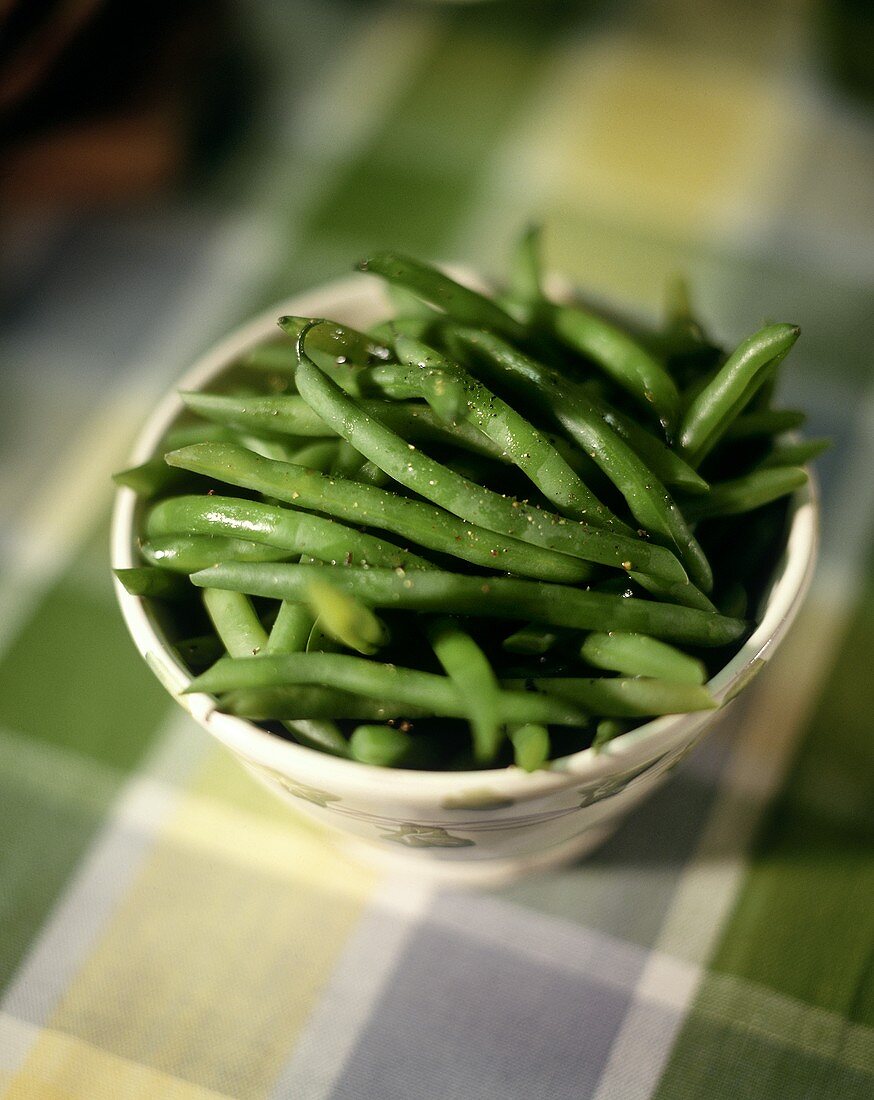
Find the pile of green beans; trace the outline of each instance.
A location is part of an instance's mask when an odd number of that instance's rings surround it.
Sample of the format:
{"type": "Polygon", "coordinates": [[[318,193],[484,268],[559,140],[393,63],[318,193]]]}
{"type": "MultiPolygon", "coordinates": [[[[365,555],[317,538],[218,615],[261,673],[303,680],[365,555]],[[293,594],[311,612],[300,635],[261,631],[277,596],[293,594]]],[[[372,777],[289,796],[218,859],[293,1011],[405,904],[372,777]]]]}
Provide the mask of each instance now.
{"type": "Polygon", "coordinates": [[[542,286],[539,232],[528,229],[515,250],[505,289],[490,297],[417,260],[391,252],[370,256],[358,268],[385,281],[399,312],[363,333],[329,318],[281,317],[277,338],[248,352],[204,392],[181,394],[186,409],[151,460],[114,478],[141,497],[140,564],[117,574],[129,592],[154,601],[178,654],[193,675],[189,691],[213,694],[219,707],[317,750],[375,765],[425,769],[541,768],[562,755],[603,744],[653,716],[713,709],[707,679],[728,661],[747,635],[785,540],[789,497],[808,479],[802,466],[828,444],[785,436],[801,427],[804,413],[773,407],[776,374],[799,334],[796,325],[768,324],[729,351],[719,348],[692,312],[686,287],[673,282],[664,321],[648,330],[578,303],[552,302],[542,286]]]}

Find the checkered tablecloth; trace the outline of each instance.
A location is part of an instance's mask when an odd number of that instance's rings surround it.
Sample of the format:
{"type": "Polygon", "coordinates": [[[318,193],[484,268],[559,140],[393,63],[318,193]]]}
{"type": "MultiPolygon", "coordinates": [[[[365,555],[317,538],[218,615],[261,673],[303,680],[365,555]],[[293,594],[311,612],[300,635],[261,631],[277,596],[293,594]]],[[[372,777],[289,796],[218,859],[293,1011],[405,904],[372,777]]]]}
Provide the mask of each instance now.
{"type": "Polygon", "coordinates": [[[4,308],[0,361],[0,1095],[11,1100],[195,1100],[266,1097],[341,1100],[616,1100],[862,1098],[874,1097],[874,563],[870,552],[874,503],[874,127],[861,102],[832,81],[813,4],[727,3],[395,5],[265,1],[239,6],[240,42],[262,72],[260,108],[223,168],[198,186],[147,204],[19,226],[17,280],[4,308]],[[689,271],[703,312],[725,339],[738,338],[766,316],[799,321],[804,331],[785,376],[785,401],[810,409],[812,434],[832,434],[836,445],[820,464],[824,503],[822,564],[804,613],[774,664],[720,727],[598,853],[583,863],[491,892],[451,893],[382,876],[350,863],[258,787],[172,703],[133,650],[114,602],[107,569],[108,481],[152,403],[199,351],[255,309],[346,270],[365,249],[389,245],[498,272],[514,232],[533,215],[547,222],[549,262],[598,294],[655,313],[666,275],[689,271]]]}

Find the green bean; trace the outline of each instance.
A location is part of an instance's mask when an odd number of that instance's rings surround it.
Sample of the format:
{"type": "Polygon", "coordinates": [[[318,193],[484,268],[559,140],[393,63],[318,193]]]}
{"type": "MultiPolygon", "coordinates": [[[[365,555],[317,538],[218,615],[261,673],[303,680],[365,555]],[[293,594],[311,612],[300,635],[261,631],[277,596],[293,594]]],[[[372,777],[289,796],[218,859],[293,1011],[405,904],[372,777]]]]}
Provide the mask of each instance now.
{"type": "Polygon", "coordinates": [[[294,555],[290,552],[277,547],[241,539],[204,535],[174,535],[154,538],[143,543],[139,549],[146,561],[162,569],[177,573],[190,574],[222,561],[286,561],[294,555]]]}
{"type": "Polygon", "coordinates": [[[260,345],[250,350],[241,357],[240,364],[250,369],[284,374],[293,375],[296,364],[296,358],[293,346],[290,342],[284,340],[260,345]]]}
{"type": "Polygon", "coordinates": [[[264,457],[276,460],[290,460],[295,451],[300,449],[299,441],[286,436],[282,438],[272,438],[260,437],[247,433],[240,432],[239,441],[242,445],[264,457]]]}
{"type": "Polygon", "coordinates": [[[199,420],[195,422],[178,424],[169,429],[163,438],[159,450],[168,450],[203,442],[239,442],[239,438],[236,432],[231,429],[218,424],[210,423],[199,420]]]}
{"type": "MultiPolygon", "coordinates": [[[[401,574],[393,570],[348,568],[331,571],[331,582],[373,607],[515,619],[524,618],[548,625],[584,630],[611,629],[643,633],[670,641],[705,646],[721,646],[740,639],[748,627],[744,621],[686,607],[513,578],[464,576],[438,571],[401,574]]],[[[263,563],[223,563],[191,576],[194,584],[200,587],[225,587],[267,597],[297,600],[305,598],[307,585],[321,567],[263,563]]]]}
{"type": "MultiPolygon", "coordinates": [[[[598,500],[545,436],[520,414],[459,366],[450,362],[422,343],[399,336],[396,346],[398,357],[413,370],[415,380],[430,371],[437,371],[456,380],[462,391],[463,399],[459,414],[468,416],[486,436],[522,470],[555,508],[564,515],[628,534],[629,530],[598,500]]],[[[374,373],[393,371],[391,367],[375,368],[374,373]]],[[[439,412],[426,391],[422,395],[439,412]]]]}
{"type": "Polygon", "coordinates": [[[647,335],[641,340],[649,350],[667,360],[699,356],[703,353],[718,351],[706,335],[701,324],[694,314],[687,279],[675,275],[666,285],[664,326],[659,332],[647,335]]]}
{"type": "Polygon", "coordinates": [[[325,630],[321,626],[319,619],[315,618],[303,650],[306,653],[336,653],[342,649],[342,645],[325,630]]]}
{"type": "Polygon", "coordinates": [[[440,319],[443,315],[434,309],[422,300],[420,296],[399,284],[388,282],[384,290],[395,315],[389,323],[395,325],[410,321],[433,323],[436,319],[440,319]]]}
{"type": "Polygon", "coordinates": [[[366,655],[373,654],[388,642],[388,632],[385,624],[357,599],[337,588],[327,580],[315,579],[309,585],[307,602],[320,627],[330,636],[344,645],[366,655]]]}
{"type": "Polygon", "coordinates": [[[705,611],[712,611],[716,610],[712,601],[692,583],[672,583],[659,581],[639,573],[632,572],[629,577],[650,594],[662,601],[675,603],[705,611]]]}
{"type": "Polygon", "coordinates": [[[691,293],[688,281],[684,276],[676,274],[667,280],[665,288],[665,304],[666,328],[670,330],[683,325],[688,325],[694,322],[691,300],[691,293]]]}
{"type": "Polygon", "coordinates": [[[558,635],[553,631],[548,630],[534,623],[529,623],[505,638],[502,642],[502,648],[510,653],[542,656],[552,648],[558,639],[558,635]]]}
{"type": "Polygon", "coordinates": [[[191,476],[169,468],[162,459],[152,459],[142,464],[113,473],[112,478],[116,485],[132,488],[139,496],[148,499],[163,493],[191,489],[196,482],[191,476]]]}
{"type": "Polygon", "coordinates": [[[404,287],[429,304],[442,310],[451,317],[465,324],[483,325],[516,338],[525,338],[525,328],[487,297],[460,284],[435,268],[398,253],[382,252],[373,255],[357,264],[359,270],[379,275],[391,283],[404,287]]]}
{"type": "Polygon", "coordinates": [[[429,316],[399,316],[393,319],[384,321],[370,328],[369,333],[374,339],[382,341],[392,347],[398,335],[403,334],[418,339],[429,339],[442,321],[442,315],[432,310],[422,302],[417,302],[421,309],[429,311],[429,316]]]}
{"type": "Polygon", "coordinates": [[[305,509],[317,510],[342,519],[392,532],[429,549],[451,555],[492,570],[504,570],[539,579],[580,583],[592,577],[591,566],[569,556],[496,535],[422,501],[409,499],[373,486],[349,482],[290,464],[273,463],[232,444],[188,448],[166,455],[168,463],[199,471],[209,470],[217,479],[255,490],[305,509]]]}
{"type": "Polygon", "coordinates": [[[679,406],[679,394],[675,384],[663,366],[635,339],[604,319],[577,306],[556,306],[550,311],[552,326],[557,335],[570,347],[592,360],[636,401],[644,409],[655,413],[666,430],[673,429],[679,406]]]}
{"type": "Polygon", "coordinates": [[[529,225],[518,238],[512,255],[509,294],[509,299],[520,307],[529,323],[536,318],[544,303],[541,250],[542,246],[542,227],[538,225],[529,225]]]}
{"type": "Polygon", "coordinates": [[[467,717],[471,726],[474,756],[478,763],[486,763],[495,760],[502,738],[499,706],[500,690],[488,660],[474,640],[452,620],[441,618],[428,626],[428,636],[439,662],[465,702],[468,709],[467,717]]]}
{"type": "Polygon", "coordinates": [[[216,631],[231,658],[248,660],[257,655],[267,646],[267,635],[248,597],[244,594],[227,590],[206,588],[203,593],[204,605],[216,631]]]}
{"type": "Polygon", "coordinates": [[[152,566],[139,566],[135,567],[114,569],[114,574],[126,590],[132,595],[167,600],[176,600],[186,595],[189,591],[181,578],[152,566]]]}
{"type": "Polygon", "coordinates": [[[204,635],[192,636],[175,642],[173,647],[185,665],[192,671],[196,673],[203,671],[221,657],[225,651],[224,647],[214,633],[204,635]]]}
{"type": "Polygon", "coordinates": [[[187,406],[201,416],[239,431],[252,431],[273,436],[290,435],[308,437],[328,437],[336,434],[318,417],[301,397],[296,395],[277,395],[242,397],[198,392],[180,392],[180,396],[187,406]]]}
{"type": "MultiPolygon", "coordinates": [[[[313,335],[312,351],[341,366],[348,363],[363,366],[391,360],[393,356],[390,348],[366,334],[347,325],[326,320],[319,327],[319,331],[313,335]]],[[[293,346],[302,331],[311,325],[313,318],[286,315],[282,319],[283,329],[292,339],[292,343],[284,345],[289,353],[288,369],[294,372],[296,368],[296,353],[293,346]]]]}
{"type": "Polygon", "coordinates": [[[279,611],[270,632],[265,650],[266,654],[278,654],[302,651],[306,646],[315,620],[307,607],[300,603],[283,600],[280,605],[279,611]]]}
{"type": "Polygon", "coordinates": [[[726,430],[724,438],[735,440],[760,436],[777,435],[802,428],[807,418],[802,411],[764,409],[739,415],[726,430]]]}
{"type": "MultiPolygon", "coordinates": [[[[149,539],[186,531],[195,534],[238,537],[299,553],[305,553],[330,564],[352,563],[421,569],[431,568],[430,563],[408,551],[330,520],[296,511],[232,497],[210,496],[203,497],[186,496],[164,499],[154,507],[147,518],[146,528],[149,539]]],[[[261,463],[271,461],[256,456],[261,463]]]]}
{"type": "Polygon", "coordinates": [[[599,752],[607,743],[616,737],[626,732],[632,727],[629,722],[617,719],[611,718],[601,720],[596,727],[596,732],[592,742],[592,748],[595,752],[599,752]]]}
{"type": "Polygon", "coordinates": [[[548,731],[544,726],[536,724],[527,724],[511,730],[510,737],[514,750],[514,763],[524,771],[532,772],[544,767],[549,758],[550,750],[550,740],[548,731]]]}
{"type": "MultiPolygon", "coordinates": [[[[256,406],[250,398],[197,394],[194,399],[201,414],[235,426],[241,430],[273,431],[277,437],[291,434],[318,440],[306,448],[308,454],[320,456],[328,446],[336,447],[337,433],[313,413],[299,396],[276,395],[261,397],[256,406]]],[[[428,405],[407,402],[387,404],[383,401],[365,400],[362,406],[370,413],[377,416],[388,426],[411,442],[424,441],[453,444],[498,460],[507,461],[501,450],[471,425],[463,423],[450,426],[439,419],[428,405]]],[[[321,466],[321,461],[294,457],[300,464],[321,466]]],[[[371,376],[364,370],[356,368],[360,380],[369,381],[371,376]]],[[[229,442],[239,442],[230,432],[229,442]]]]}
{"type": "MultiPolygon", "coordinates": [[[[623,495],[633,515],[643,528],[676,547],[694,583],[706,593],[712,588],[712,575],[706,559],[679,509],[650,469],[600,415],[583,387],[572,382],[520,352],[493,334],[477,330],[457,328],[453,330],[457,339],[476,356],[477,365],[498,388],[503,384],[553,417],[598,465],[623,495]]],[[[654,575],[652,571],[638,566],[636,571],[654,575]]],[[[681,581],[686,578],[660,578],[681,581]]]]}
{"type": "Polygon", "coordinates": [[[363,401],[363,406],[366,411],[375,415],[387,426],[410,442],[431,442],[450,445],[489,458],[506,463],[510,461],[502,450],[470,423],[463,421],[450,425],[442,421],[429,406],[418,402],[387,402],[363,401]]]}
{"type": "Polygon", "coordinates": [[[302,352],[297,377],[298,389],[315,410],[354,446],[397,481],[458,516],[500,534],[591,561],[645,573],[672,581],[686,580],[685,571],[672,553],[664,548],[616,534],[610,534],[501,496],[456,474],[445,466],[418,452],[415,464],[411,460],[411,447],[383,424],[368,414],[324,375],[302,352]]]}
{"type": "Polygon", "coordinates": [[[373,463],[367,460],[362,465],[359,471],[357,480],[361,483],[367,483],[379,488],[383,488],[392,482],[388,475],[373,463]]]}
{"type": "Polygon", "coordinates": [[[338,441],[335,437],[330,440],[319,440],[304,446],[293,453],[289,460],[299,466],[327,473],[333,467],[337,454],[338,441]]]}
{"type": "Polygon", "coordinates": [[[759,469],[773,468],[787,466],[802,466],[816,458],[831,446],[831,441],[826,437],[783,444],[774,448],[758,465],[759,469]]]}
{"type": "Polygon", "coordinates": [[[628,676],[642,676],[679,683],[702,684],[706,681],[706,669],[702,662],[683,653],[674,647],[645,634],[610,632],[594,632],[588,635],[581,646],[580,655],[587,662],[597,668],[618,672],[628,676]]]}
{"type": "Polygon", "coordinates": [[[705,686],[644,678],[542,678],[534,677],[521,680],[513,679],[501,680],[502,686],[509,689],[524,687],[531,692],[545,692],[547,697],[565,698],[588,711],[609,717],[646,717],[715,709],[717,704],[705,686]]]}
{"type": "Polygon", "coordinates": [[[349,758],[351,755],[349,743],[339,728],[333,721],[323,720],[316,720],[312,718],[305,720],[286,720],[282,723],[298,742],[306,746],[343,758],[349,758]]]}
{"type": "Polygon", "coordinates": [[[740,582],[736,581],[729,585],[720,602],[720,610],[722,614],[741,618],[747,614],[748,602],[748,595],[745,587],[740,582]]]}
{"type": "Polygon", "coordinates": [[[661,482],[689,493],[704,493],[708,487],[707,482],[678,455],[657,438],[631,418],[611,407],[607,402],[589,395],[593,407],[620,438],[624,440],[661,482]]]}
{"type": "Polygon", "coordinates": [[[697,466],[744,408],[768,374],[788,352],[797,339],[800,331],[799,327],[786,324],[774,324],[766,326],[742,342],[729,357],[712,380],[695,398],[684,414],[678,435],[681,451],[692,466],[697,466]]]}
{"type": "MultiPolygon", "coordinates": [[[[366,378],[382,392],[394,398],[424,398],[440,419],[449,424],[453,424],[463,418],[468,400],[467,389],[457,370],[435,353],[415,362],[398,365],[386,365],[370,368],[366,378]]],[[[395,345],[399,348],[419,348],[425,346],[400,335],[395,345]]]]}
{"type": "MultiPolygon", "coordinates": [[[[448,677],[373,661],[366,658],[337,654],[310,653],[278,656],[263,656],[257,660],[223,658],[189,685],[186,691],[214,694],[249,688],[269,688],[294,684],[325,685],[388,702],[397,707],[425,707],[448,717],[465,718],[469,704],[448,677]]],[[[586,719],[580,708],[561,700],[522,691],[503,691],[497,696],[501,721],[522,723],[530,721],[577,726],[586,719]]]]}
{"type": "MultiPolygon", "coordinates": [[[[276,618],[262,653],[273,656],[301,651],[307,646],[314,624],[312,616],[305,606],[287,601],[282,601],[276,618]]],[[[319,718],[317,712],[313,710],[305,716],[290,716],[283,724],[296,740],[304,745],[337,756],[346,758],[350,757],[350,746],[339,727],[332,721],[319,718]]]]}
{"type": "Polygon", "coordinates": [[[424,707],[407,704],[401,710],[390,700],[383,701],[332,688],[293,684],[267,688],[240,689],[221,696],[220,705],[224,712],[254,720],[281,720],[285,722],[307,719],[321,719],[383,721],[400,717],[409,718],[432,717],[434,711],[424,707]]]}
{"type": "Polygon", "coordinates": [[[338,442],[334,460],[329,471],[330,475],[342,477],[354,481],[367,460],[364,456],[344,440],[338,442]]]}
{"type": "Polygon", "coordinates": [[[352,757],[360,762],[372,765],[389,767],[403,765],[408,759],[415,746],[414,739],[399,729],[386,725],[360,725],[353,731],[349,743],[352,757]]]}
{"type": "Polygon", "coordinates": [[[688,504],[686,510],[691,519],[699,520],[716,516],[735,515],[751,511],[791,493],[807,483],[808,477],[804,469],[787,466],[780,466],[772,468],[763,468],[736,479],[714,484],[706,497],[696,499],[688,504]]]}

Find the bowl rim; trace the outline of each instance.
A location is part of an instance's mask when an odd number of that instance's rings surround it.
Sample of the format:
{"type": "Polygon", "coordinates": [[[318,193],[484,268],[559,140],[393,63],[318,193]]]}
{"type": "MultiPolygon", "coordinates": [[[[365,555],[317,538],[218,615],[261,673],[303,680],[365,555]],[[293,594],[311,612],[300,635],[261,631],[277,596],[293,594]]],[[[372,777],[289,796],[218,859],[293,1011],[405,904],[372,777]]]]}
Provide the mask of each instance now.
{"type": "MultiPolygon", "coordinates": [[[[710,724],[723,710],[661,716],[613,739],[597,753],[591,747],[553,761],[551,767],[528,774],[515,766],[475,771],[422,771],[379,767],[331,755],[282,738],[249,720],[218,712],[214,698],[203,694],[181,695],[192,678],[164,638],[147,599],[129,594],[116,577],[113,581],[122,614],[138,651],[167,690],[204,728],[233,751],[269,770],[293,777],[303,775],[323,786],[398,799],[432,803],[437,799],[484,793],[526,801],[585,778],[601,779],[633,761],[660,756],[666,747],[710,724]]],[[[797,614],[812,580],[818,547],[818,492],[810,469],[809,480],[792,498],[785,549],[774,573],[759,624],[734,657],[707,682],[712,694],[722,705],[735,698],[771,656],[797,614]]],[[[376,282],[356,276],[337,279],[270,307],[217,342],[187,369],[148,417],[132,448],[129,465],[138,465],[152,456],[165,431],[184,409],[177,391],[201,388],[242,355],[277,332],[275,319],[284,314],[323,316],[351,307],[372,308],[383,299],[376,282]]],[[[110,555],[112,569],[136,566],[138,496],[132,489],[121,486],[116,492],[111,524],[110,555]]]]}

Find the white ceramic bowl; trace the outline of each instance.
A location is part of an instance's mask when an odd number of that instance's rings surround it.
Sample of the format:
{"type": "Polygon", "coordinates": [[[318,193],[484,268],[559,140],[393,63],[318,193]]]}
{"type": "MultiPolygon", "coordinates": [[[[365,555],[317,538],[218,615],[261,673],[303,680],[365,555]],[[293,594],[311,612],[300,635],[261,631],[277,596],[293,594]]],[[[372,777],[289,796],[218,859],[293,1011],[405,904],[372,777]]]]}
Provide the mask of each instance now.
{"type": "MultiPolygon", "coordinates": [[[[599,753],[585,750],[553,762],[550,769],[528,774],[514,767],[476,772],[422,772],[381,768],[329,756],[279,737],[246,720],[219,713],[211,696],[181,694],[191,678],[165,639],[148,600],[133,596],[116,582],[120,606],[136,646],[166,689],[260,781],[304,815],[317,820],[361,857],[460,882],[496,881],[535,867],[566,861],[590,851],[606,838],[631,808],[653,791],[714,723],[721,711],[661,717],[615,739],[599,753]]],[[[787,545],[765,597],[759,626],[731,661],[709,683],[715,698],[724,704],[733,699],[767,663],[800,607],[811,577],[816,553],[817,511],[814,493],[808,486],[793,501],[787,545]]],[[[201,389],[247,351],[277,334],[276,318],[283,314],[326,316],[363,328],[386,316],[386,305],[377,281],[358,276],[339,281],[276,306],[229,336],[196,363],[177,384],[183,390],[201,389]]],[[[111,554],[114,569],[136,565],[139,509],[135,493],[124,487],[118,491],[113,520],[111,554]]],[[[133,449],[131,465],[150,459],[166,430],[184,409],[174,389],[153,412],[133,449]]]]}

